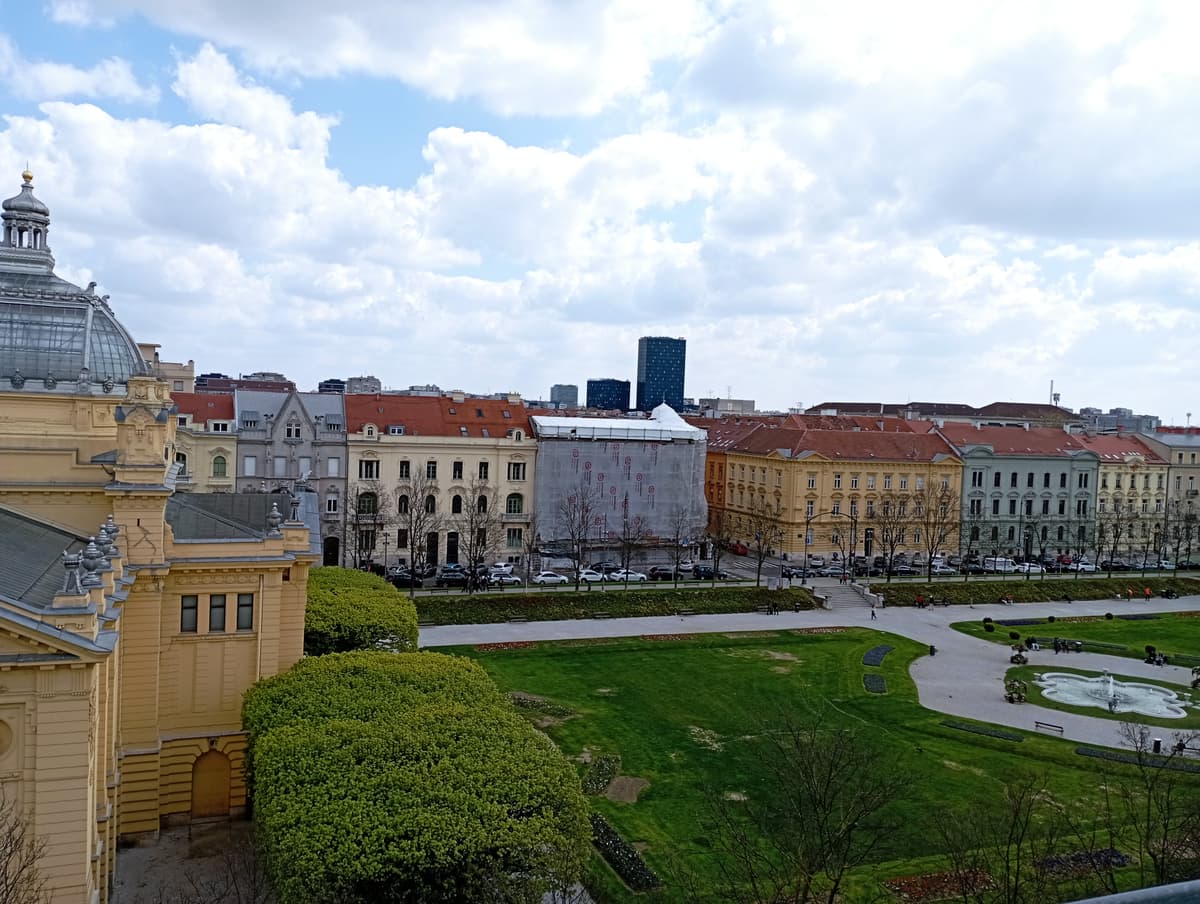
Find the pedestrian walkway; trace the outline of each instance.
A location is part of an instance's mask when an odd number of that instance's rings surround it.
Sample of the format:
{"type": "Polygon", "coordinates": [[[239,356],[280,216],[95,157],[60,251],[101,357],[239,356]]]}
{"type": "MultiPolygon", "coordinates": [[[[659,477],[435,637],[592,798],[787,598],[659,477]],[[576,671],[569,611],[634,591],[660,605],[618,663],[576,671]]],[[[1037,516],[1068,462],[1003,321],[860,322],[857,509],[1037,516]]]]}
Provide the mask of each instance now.
{"type": "MultiPolygon", "coordinates": [[[[1174,600],[1158,599],[1125,603],[1109,600],[1020,604],[1012,607],[995,604],[918,609],[909,607],[877,609],[878,620],[872,620],[870,605],[795,613],[784,610],[775,616],[755,613],[603,619],[445,626],[421,629],[420,644],[427,648],[489,643],[623,637],[650,634],[713,633],[839,626],[858,627],[897,634],[937,648],[936,655],[919,657],[910,668],[921,705],[940,713],[1034,731],[1038,721],[1062,727],[1064,739],[1111,747],[1124,747],[1117,721],[1068,713],[1028,704],[1008,704],[1003,697],[1003,678],[1010,666],[1010,647],[959,633],[950,627],[951,623],[984,618],[1034,618],[1102,615],[1107,612],[1172,612],[1200,610],[1200,597],[1192,596],[1174,600]]],[[[1055,655],[1052,649],[1029,653],[1030,664],[1047,668],[1066,667],[1188,684],[1191,670],[1176,666],[1154,667],[1133,659],[1089,653],[1055,655]]],[[[1171,729],[1155,727],[1156,736],[1171,744],[1171,729]]]]}

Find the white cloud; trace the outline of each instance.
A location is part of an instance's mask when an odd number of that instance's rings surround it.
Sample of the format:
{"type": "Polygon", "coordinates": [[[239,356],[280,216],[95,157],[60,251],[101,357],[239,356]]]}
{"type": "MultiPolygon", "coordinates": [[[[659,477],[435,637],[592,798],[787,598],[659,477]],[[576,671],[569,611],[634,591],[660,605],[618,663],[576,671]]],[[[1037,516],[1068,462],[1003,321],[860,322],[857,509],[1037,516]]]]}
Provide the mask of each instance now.
{"type": "Polygon", "coordinates": [[[104,60],[87,69],[64,63],[30,60],[24,57],[10,38],[0,33],[0,78],[9,92],[23,100],[42,101],[69,97],[108,98],[136,104],[152,104],[159,99],[159,90],[153,85],[143,85],[138,82],[128,61],[113,57],[104,60]]]}

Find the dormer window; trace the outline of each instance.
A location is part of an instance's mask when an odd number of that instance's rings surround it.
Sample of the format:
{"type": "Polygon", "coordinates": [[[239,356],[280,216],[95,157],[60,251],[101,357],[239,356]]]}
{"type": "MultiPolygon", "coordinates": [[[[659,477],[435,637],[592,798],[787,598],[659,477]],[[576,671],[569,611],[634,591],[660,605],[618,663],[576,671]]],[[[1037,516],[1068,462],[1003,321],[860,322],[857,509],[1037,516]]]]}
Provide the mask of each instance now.
{"type": "Polygon", "coordinates": [[[502,414],[505,419],[511,419],[512,416],[510,411],[508,410],[503,410],[502,414]]]}
{"type": "Polygon", "coordinates": [[[388,430],[389,435],[396,436],[401,436],[405,435],[406,430],[404,425],[389,425],[388,430]]]}
{"type": "Polygon", "coordinates": [[[366,438],[376,438],[376,427],[369,424],[365,426],[364,431],[366,438]]]}
{"type": "Polygon", "coordinates": [[[208,428],[210,432],[220,432],[225,433],[229,432],[229,423],[226,421],[214,421],[208,423],[208,428]]]}
{"type": "Polygon", "coordinates": [[[301,439],[301,430],[299,422],[290,422],[286,425],[285,432],[285,437],[288,439],[301,439]]]}
{"type": "Polygon", "coordinates": [[[468,436],[468,428],[464,426],[460,426],[460,435],[464,437],[468,436]]]}
{"type": "Polygon", "coordinates": [[[483,418],[484,414],[483,409],[479,408],[475,408],[476,414],[477,418],[483,418]]]}

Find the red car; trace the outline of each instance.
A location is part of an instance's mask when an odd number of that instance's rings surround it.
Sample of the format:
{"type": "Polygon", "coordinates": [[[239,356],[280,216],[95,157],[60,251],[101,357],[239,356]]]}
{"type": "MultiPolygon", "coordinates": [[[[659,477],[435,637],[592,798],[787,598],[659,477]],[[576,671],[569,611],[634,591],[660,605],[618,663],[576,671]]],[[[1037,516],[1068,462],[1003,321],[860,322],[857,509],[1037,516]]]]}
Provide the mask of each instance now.
{"type": "Polygon", "coordinates": [[[738,542],[734,542],[728,547],[731,552],[738,555],[746,555],[749,553],[749,549],[744,543],[738,542]]]}

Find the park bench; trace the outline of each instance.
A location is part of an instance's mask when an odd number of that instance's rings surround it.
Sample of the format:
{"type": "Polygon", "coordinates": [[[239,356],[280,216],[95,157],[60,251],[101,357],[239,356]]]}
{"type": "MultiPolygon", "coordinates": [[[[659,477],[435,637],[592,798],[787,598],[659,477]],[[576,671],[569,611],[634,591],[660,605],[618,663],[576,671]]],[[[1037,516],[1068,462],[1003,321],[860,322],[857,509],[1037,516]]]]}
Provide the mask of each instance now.
{"type": "Polygon", "coordinates": [[[1035,730],[1044,730],[1056,732],[1060,735],[1064,733],[1064,728],[1062,726],[1047,722],[1035,720],[1035,730]]]}
{"type": "Polygon", "coordinates": [[[677,610],[677,614],[681,617],[686,616],[696,615],[695,610],[690,608],[685,608],[677,610]]]}
{"type": "Polygon", "coordinates": [[[593,619],[602,619],[612,617],[608,611],[597,611],[590,614],[593,619]]]}
{"type": "Polygon", "coordinates": [[[513,617],[508,619],[508,623],[527,623],[527,618],[523,617],[513,617]]]}
{"type": "Polygon", "coordinates": [[[767,605],[761,605],[756,607],[756,612],[762,614],[768,614],[770,610],[767,605]]]}
{"type": "Polygon", "coordinates": [[[430,620],[426,619],[422,620],[418,620],[417,624],[418,628],[426,628],[435,627],[436,623],[430,620]]]}

